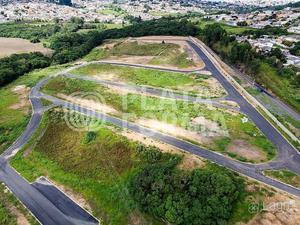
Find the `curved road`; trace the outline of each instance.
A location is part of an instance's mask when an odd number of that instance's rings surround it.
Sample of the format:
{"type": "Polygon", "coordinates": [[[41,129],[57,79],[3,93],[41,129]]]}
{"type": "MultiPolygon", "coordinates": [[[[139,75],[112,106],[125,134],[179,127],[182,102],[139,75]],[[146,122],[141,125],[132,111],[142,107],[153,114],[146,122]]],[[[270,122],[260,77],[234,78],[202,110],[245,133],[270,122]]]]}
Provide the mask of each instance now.
{"type": "MultiPolygon", "coordinates": [[[[288,169],[300,175],[300,156],[298,153],[273,126],[252,107],[226,79],[216,67],[203,52],[199,46],[192,42],[188,41],[190,45],[198,54],[206,64],[206,70],[209,70],[213,75],[222,85],[226,90],[230,98],[238,103],[242,112],[248,115],[261,130],[278,149],[278,156],[273,162],[253,165],[236,161],[215,152],[209,151],[193,144],[159,132],[113,117],[58,99],[54,97],[42,94],[39,90],[51,77],[46,78],[40,81],[31,91],[30,95],[33,111],[32,117],[24,133],[17,139],[15,143],[0,156],[0,180],[5,183],[8,187],[18,198],[33,214],[44,225],[95,224],[95,222],[86,221],[73,215],[72,216],[64,214],[63,212],[23,178],[13,169],[8,164],[10,157],[14,155],[30,138],[40,123],[42,114],[45,109],[41,106],[40,98],[42,97],[51,101],[56,105],[71,109],[87,115],[92,115],[98,118],[129,129],[162,141],[191,153],[207,159],[247,176],[297,196],[300,196],[300,190],[267,177],[262,174],[262,171],[266,169],[288,169]]],[[[143,66],[139,65],[139,67],[148,68],[143,66]]],[[[75,67],[66,70],[69,71],[75,67]]],[[[163,67],[162,70],[168,70],[163,67]]],[[[127,65],[123,63],[119,65],[127,65]]],[[[79,64],[77,67],[83,66],[79,64]]],[[[182,72],[177,70],[174,72],[182,72]]]]}

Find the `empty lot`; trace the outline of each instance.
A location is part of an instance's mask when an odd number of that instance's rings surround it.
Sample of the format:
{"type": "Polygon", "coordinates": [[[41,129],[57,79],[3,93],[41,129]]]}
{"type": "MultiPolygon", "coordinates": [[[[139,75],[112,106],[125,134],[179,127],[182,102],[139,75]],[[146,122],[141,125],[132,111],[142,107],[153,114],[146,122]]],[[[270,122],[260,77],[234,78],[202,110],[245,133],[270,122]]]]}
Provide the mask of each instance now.
{"type": "Polygon", "coordinates": [[[15,53],[19,53],[36,52],[40,52],[44,54],[50,54],[51,52],[51,50],[43,47],[44,46],[40,43],[32,43],[29,41],[24,39],[16,38],[4,38],[0,37],[0,58],[3,57],[8,56],[15,53]]]}

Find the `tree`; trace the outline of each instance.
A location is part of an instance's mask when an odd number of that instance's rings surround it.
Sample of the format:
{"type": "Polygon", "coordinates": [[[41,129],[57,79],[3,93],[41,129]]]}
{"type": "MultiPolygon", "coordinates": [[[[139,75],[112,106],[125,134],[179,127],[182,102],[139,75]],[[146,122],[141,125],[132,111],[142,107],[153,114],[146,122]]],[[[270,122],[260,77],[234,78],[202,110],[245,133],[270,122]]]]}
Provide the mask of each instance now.
{"type": "Polygon", "coordinates": [[[227,32],[222,28],[220,24],[214,23],[215,24],[210,24],[205,26],[204,31],[203,29],[202,33],[204,37],[204,41],[210,46],[211,46],[215,43],[222,40],[226,37],[227,37],[227,32]]]}
{"type": "Polygon", "coordinates": [[[202,169],[198,169],[191,172],[184,172],[175,168],[176,164],[167,162],[163,163],[159,162],[149,164],[135,175],[130,182],[129,190],[134,199],[138,204],[141,210],[154,216],[161,218],[174,225],[193,224],[205,225],[216,224],[225,224],[231,216],[233,207],[237,200],[240,193],[243,189],[243,184],[236,180],[231,174],[220,169],[215,170],[206,168],[202,169]]]}

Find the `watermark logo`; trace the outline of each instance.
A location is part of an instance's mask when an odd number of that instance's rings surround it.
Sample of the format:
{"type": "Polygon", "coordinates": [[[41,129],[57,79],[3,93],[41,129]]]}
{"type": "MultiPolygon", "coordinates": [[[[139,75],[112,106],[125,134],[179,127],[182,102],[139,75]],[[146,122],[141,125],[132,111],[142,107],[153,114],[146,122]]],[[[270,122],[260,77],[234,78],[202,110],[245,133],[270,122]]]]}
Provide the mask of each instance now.
{"type": "Polygon", "coordinates": [[[271,203],[267,205],[263,202],[252,202],[248,205],[248,209],[249,213],[254,214],[256,214],[263,211],[270,212],[274,212],[287,211],[292,208],[292,206],[296,203],[292,200],[288,201],[277,202],[271,203]]]}
{"type": "Polygon", "coordinates": [[[105,119],[105,114],[97,113],[95,109],[90,109],[94,106],[100,107],[105,104],[105,100],[99,93],[95,92],[76,92],[66,97],[68,99],[65,103],[64,107],[68,109],[68,110],[65,114],[64,118],[68,126],[72,129],[78,131],[95,131],[99,130],[102,126],[105,119]]]}

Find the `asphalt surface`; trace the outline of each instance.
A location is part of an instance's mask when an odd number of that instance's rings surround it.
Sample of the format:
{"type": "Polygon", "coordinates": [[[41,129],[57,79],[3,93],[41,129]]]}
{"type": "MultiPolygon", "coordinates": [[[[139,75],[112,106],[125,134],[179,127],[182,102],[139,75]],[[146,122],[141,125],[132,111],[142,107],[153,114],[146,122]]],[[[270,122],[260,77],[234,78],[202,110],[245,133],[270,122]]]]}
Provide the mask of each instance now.
{"type": "Polygon", "coordinates": [[[72,200],[67,196],[65,194],[46,179],[43,176],[36,181],[31,185],[34,187],[52,203],[65,215],[71,218],[77,224],[98,224],[98,222],[93,216],[89,214],[72,200]]]}
{"type": "MultiPolygon", "coordinates": [[[[288,169],[300,175],[300,156],[298,153],[265,118],[260,115],[239,93],[225,78],[198,46],[189,41],[190,46],[194,49],[206,64],[205,69],[210,71],[213,75],[222,85],[228,93],[229,98],[237,102],[240,106],[240,110],[248,116],[261,130],[278,149],[278,157],[273,161],[268,163],[258,164],[248,164],[237,161],[217,153],[202,148],[198,146],[180,139],[113,117],[86,108],[40,93],[40,89],[51,77],[46,78],[40,81],[31,91],[30,95],[33,111],[32,117],[27,127],[24,132],[9,149],[0,156],[0,178],[16,196],[33,214],[41,223],[47,225],[92,224],[96,224],[96,219],[87,213],[83,216],[84,212],[78,208],[78,206],[67,197],[55,189],[43,186],[45,184],[30,184],[13,169],[9,165],[9,160],[30,138],[39,125],[41,120],[42,113],[46,108],[41,105],[40,98],[45,98],[53,102],[53,104],[73,110],[86,115],[91,115],[101,120],[103,120],[164,142],[209,160],[237,172],[294,195],[300,196],[300,189],[285,184],[267,177],[263,175],[262,171],[268,169],[288,169]]],[[[186,71],[170,70],[163,68],[161,70],[177,72],[188,72],[186,71]]],[[[127,66],[127,63],[113,64],[127,66]]],[[[140,65],[137,67],[150,68],[150,67],[140,65]]],[[[87,64],[74,66],[73,68],[82,66],[87,64]]],[[[69,68],[65,73],[73,69],[69,68]]],[[[158,69],[152,67],[150,69],[158,69]]]]}
{"type": "Polygon", "coordinates": [[[55,194],[52,199],[47,198],[45,194],[28,182],[9,165],[9,160],[30,138],[39,126],[44,110],[40,100],[40,94],[39,89],[51,78],[47,78],[40,81],[30,92],[30,99],[33,109],[33,113],[30,121],[22,135],[0,156],[0,181],[5,183],[5,184],[14,194],[30,211],[37,219],[41,224],[48,225],[94,225],[98,223],[96,219],[86,212],[84,213],[78,210],[78,205],[73,202],[69,202],[67,196],[55,194]],[[67,204],[61,204],[61,202],[68,202],[67,204]],[[74,212],[71,214],[68,212],[74,212]]]}

